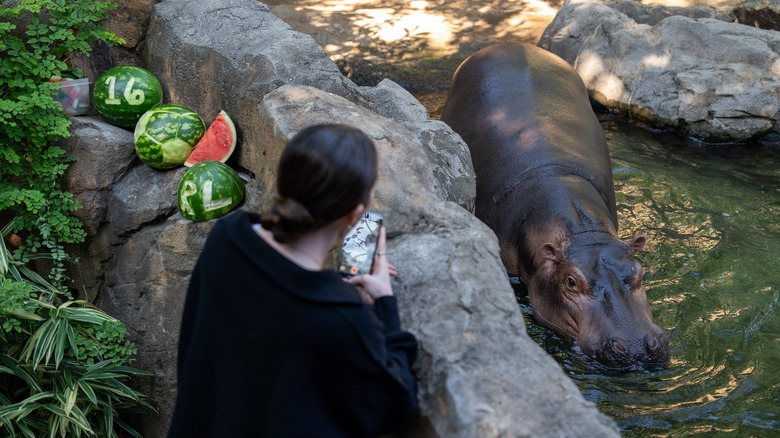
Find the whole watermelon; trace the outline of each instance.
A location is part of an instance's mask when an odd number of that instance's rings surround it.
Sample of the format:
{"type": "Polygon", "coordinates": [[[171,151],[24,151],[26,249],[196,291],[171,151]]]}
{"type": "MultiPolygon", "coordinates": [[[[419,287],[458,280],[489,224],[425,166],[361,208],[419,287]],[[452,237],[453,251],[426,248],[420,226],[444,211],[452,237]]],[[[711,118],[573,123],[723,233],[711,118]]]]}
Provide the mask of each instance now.
{"type": "Polygon", "coordinates": [[[162,103],[163,97],[161,84],[152,73],[142,68],[133,66],[121,66],[112,68],[99,77],[95,84],[93,94],[93,105],[98,112],[108,123],[125,128],[132,128],[143,114],[149,109],[162,103]]]}
{"type": "Polygon", "coordinates": [[[228,213],[240,203],[245,194],[244,184],[235,171],[228,165],[217,161],[208,160],[196,163],[183,175],[180,181],[177,195],[179,210],[185,218],[195,221],[203,221],[213,219],[228,213]]]}
{"type": "Polygon", "coordinates": [[[205,132],[206,128],[203,120],[198,114],[190,109],[180,105],[167,104],[152,108],[143,114],[136,125],[134,133],[134,141],[137,154],[144,163],[159,169],[167,169],[179,166],[185,162],[205,132]]]}

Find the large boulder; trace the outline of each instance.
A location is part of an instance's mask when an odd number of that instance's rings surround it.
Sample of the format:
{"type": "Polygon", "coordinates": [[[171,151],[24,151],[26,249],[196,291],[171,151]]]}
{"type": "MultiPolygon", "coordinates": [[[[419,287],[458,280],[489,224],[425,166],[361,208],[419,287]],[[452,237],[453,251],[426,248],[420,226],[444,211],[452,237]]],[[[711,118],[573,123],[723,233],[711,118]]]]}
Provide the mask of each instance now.
{"type": "Polygon", "coordinates": [[[701,17],[704,10],[695,8],[674,9],[675,14],[656,21],[637,22],[653,14],[635,2],[606,2],[599,0],[567,0],[541,38],[538,45],[560,56],[574,67],[583,79],[592,97],[597,103],[632,116],[643,118],[659,125],[677,128],[689,135],[705,141],[718,142],[751,140],[780,131],[780,33],[723,21],[725,17],[713,10],[710,18],[692,18],[681,14],[701,17]]]}
{"type": "Polygon", "coordinates": [[[476,193],[476,176],[473,169],[470,152],[461,138],[444,122],[430,119],[426,108],[406,90],[396,83],[388,79],[383,79],[376,87],[361,87],[361,91],[374,103],[377,113],[385,117],[399,122],[419,139],[428,158],[433,167],[433,172],[437,182],[436,191],[440,198],[454,202],[473,213],[476,193]]]}
{"type": "MultiPolygon", "coordinates": [[[[444,125],[424,120],[416,105],[389,82],[377,89],[359,88],[342,76],[311,38],[293,31],[255,0],[166,1],[155,5],[147,37],[146,64],[164,84],[167,102],[186,105],[198,111],[209,122],[224,108],[238,125],[239,147],[229,164],[249,177],[243,208],[259,211],[270,207],[276,163],[287,140],[305,126],[317,123],[345,123],[362,128],[376,142],[382,163],[373,205],[388,219],[390,260],[401,272],[395,284],[404,324],[420,338],[421,354],[415,368],[420,380],[420,415],[404,427],[403,436],[434,437],[561,436],[619,436],[616,425],[582,397],[575,385],[525,333],[523,319],[502,265],[493,233],[453,200],[469,207],[468,188],[454,197],[456,172],[435,172],[429,156],[433,147],[450,156],[450,167],[469,167],[460,139],[444,125]]],[[[74,136],[63,141],[83,167],[73,167],[64,182],[65,188],[79,187],[81,199],[102,199],[89,216],[89,240],[74,250],[83,259],[74,278],[81,280],[77,287],[92,297],[99,293],[101,307],[124,322],[138,349],[136,366],[154,374],[136,383],[158,403],[159,414],[139,420],[143,437],[165,437],[176,393],[175,365],[180,317],[190,273],[214,222],[189,222],[177,212],[175,190],[184,169],[155,171],[134,158],[131,133],[90,118],[74,118],[74,136]],[[108,151],[89,150],[105,143],[108,151]]],[[[469,169],[459,169],[468,180],[469,169]]]]}

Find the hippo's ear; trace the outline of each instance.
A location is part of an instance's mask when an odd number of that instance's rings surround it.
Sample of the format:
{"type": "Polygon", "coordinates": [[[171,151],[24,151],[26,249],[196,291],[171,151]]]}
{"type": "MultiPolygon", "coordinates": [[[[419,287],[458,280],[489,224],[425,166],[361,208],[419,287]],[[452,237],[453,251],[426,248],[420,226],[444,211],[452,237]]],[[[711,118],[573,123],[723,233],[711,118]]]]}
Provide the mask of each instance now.
{"type": "Polygon", "coordinates": [[[559,263],[562,259],[562,255],[560,249],[551,243],[545,243],[540,249],[540,253],[543,258],[547,260],[554,261],[552,262],[559,263]]]}
{"type": "Polygon", "coordinates": [[[636,252],[641,250],[644,246],[646,242],[646,238],[642,235],[638,235],[628,242],[629,244],[629,251],[632,255],[636,252]]]}

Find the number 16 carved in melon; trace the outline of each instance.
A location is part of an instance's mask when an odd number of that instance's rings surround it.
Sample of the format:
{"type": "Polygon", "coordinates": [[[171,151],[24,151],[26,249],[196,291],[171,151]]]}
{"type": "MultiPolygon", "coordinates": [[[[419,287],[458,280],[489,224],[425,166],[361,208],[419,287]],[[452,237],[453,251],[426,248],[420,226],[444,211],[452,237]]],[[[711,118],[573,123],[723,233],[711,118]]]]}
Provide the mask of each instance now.
{"type": "Polygon", "coordinates": [[[109,69],[96,81],[93,93],[93,105],[100,115],[108,122],[114,125],[126,128],[134,127],[139,118],[149,109],[162,103],[163,97],[161,84],[152,73],[142,68],[133,66],[121,66],[109,69]]]}

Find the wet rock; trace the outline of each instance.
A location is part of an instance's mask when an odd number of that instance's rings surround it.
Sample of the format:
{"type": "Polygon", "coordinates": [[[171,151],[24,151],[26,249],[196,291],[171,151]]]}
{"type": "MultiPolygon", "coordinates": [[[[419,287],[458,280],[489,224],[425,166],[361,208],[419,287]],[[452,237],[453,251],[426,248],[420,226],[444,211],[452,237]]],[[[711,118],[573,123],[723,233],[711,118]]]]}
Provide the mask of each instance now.
{"type": "Polygon", "coordinates": [[[653,24],[642,24],[614,7],[613,3],[600,1],[568,0],[540,39],[539,46],[557,54],[575,67],[595,101],[611,109],[648,120],[658,125],[674,127],[693,137],[712,142],[745,141],[780,130],[780,34],[711,18],[692,18],[682,15],[672,15],[653,24]]]}

